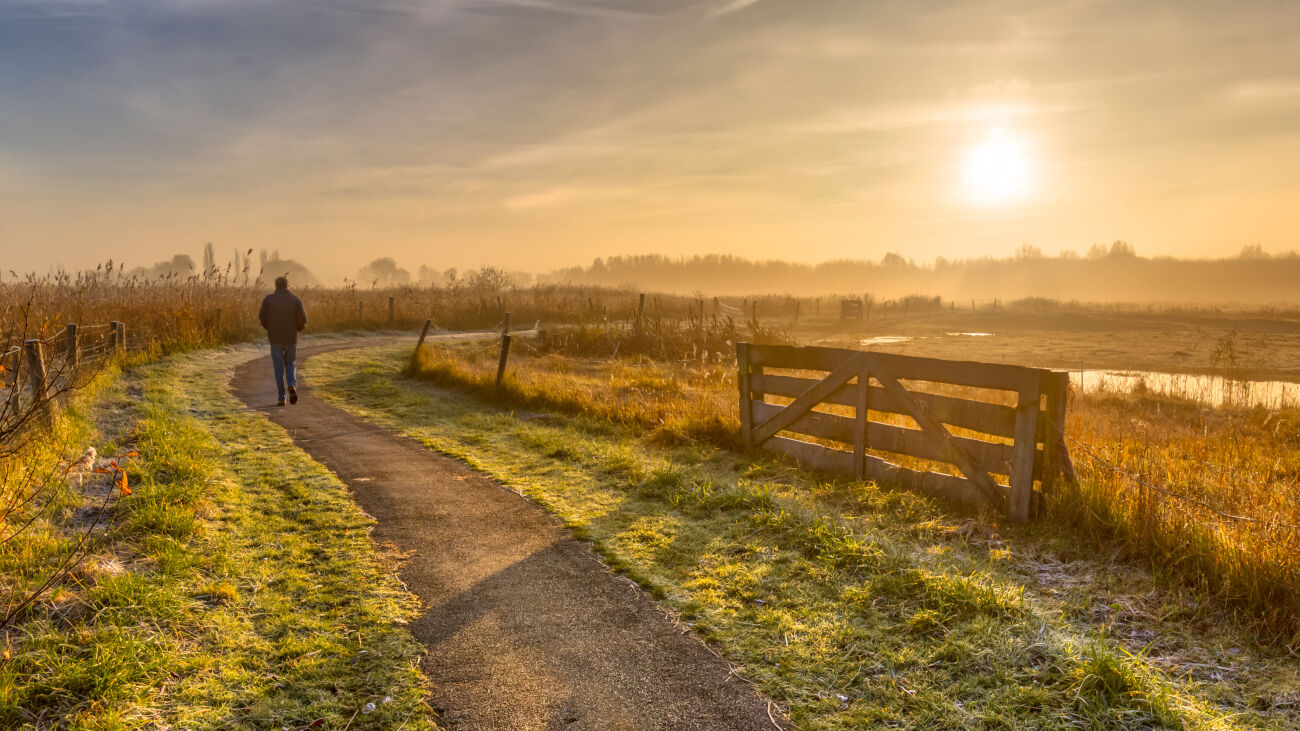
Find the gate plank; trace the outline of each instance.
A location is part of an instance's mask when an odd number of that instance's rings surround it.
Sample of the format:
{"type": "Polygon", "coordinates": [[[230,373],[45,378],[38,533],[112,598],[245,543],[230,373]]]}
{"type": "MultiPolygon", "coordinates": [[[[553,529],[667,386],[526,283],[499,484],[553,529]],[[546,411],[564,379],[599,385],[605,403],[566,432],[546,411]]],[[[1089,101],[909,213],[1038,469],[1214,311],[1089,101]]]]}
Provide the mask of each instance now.
{"type": "MultiPolygon", "coordinates": [[[[866,448],[924,459],[955,464],[942,444],[920,430],[872,421],[866,423],[866,448]]],[[[809,411],[794,421],[784,431],[851,444],[856,448],[857,418],[835,415],[817,411],[809,411]]],[[[984,471],[1009,476],[1013,457],[1013,446],[952,435],[952,440],[963,448],[984,471]]],[[[783,407],[756,401],[753,405],[755,419],[770,418],[783,407]]]]}
{"type": "Polygon", "coordinates": [[[777,413],[756,427],[753,432],[753,444],[760,444],[787,427],[804,414],[808,412],[836,389],[861,372],[860,353],[857,358],[848,360],[833,371],[823,380],[814,385],[777,413]]]}
{"type": "MultiPolygon", "coordinates": [[[[866,455],[863,464],[865,478],[884,484],[914,491],[974,507],[979,507],[987,504],[987,499],[981,491],[965,478],[941,473],[908,469],[871,455],[866,455]]],[[[854,456],[850,453],[807,442],[781,437],[773,437],[763,444],[763,449],[783,454],[796,460],[805,467],[840,474],[851,474],[855,471],[854,456]]]]}
{"type": "MultiPolygon", "coordinates": [[[[941,422],[952,426],[1008,438],[1014,437],[1015,407],[936,394],[912,392],[913,398],[920,403],[932,417],[941,422]]],[[[752,376],[752,390],[792,398],[801,394],[818,381],[814,379],[766,374],[752,376]]],[[[908,411],[894,400],[886,390],[879,386],[871,386],[868,398],[872,411],[908,415],[908,411]]],[[[831,393],[823,402],[847,406],[857,406],[856,386],[849,384],[831,393]]]]}
{"type": "Polygon", "coordinates": [[[905,372],[907,380],[931,381],[955,385],[1011,391],[1017,391],[1021,373],[1031,369],[1020,366],[966,361],[957,361],[837,348],[765,345],[754,348],[751,354],[751,364],[778,368],[831,371],[864,352],[871,352],[883,366],[896,372],[905,372]]]}
{"type": "Polygon", "coordinates": [[[996,484],[954,440],[951,434],[943,426],[928,415],[911,397],[907,390],[902,386],[886,364],[889,360],[876,353],[867,353],[867,369],[897,401],[908,409],[909,413],[922,429],[933,438],[948,447],[951,454],[951,459],[961,471],[985,496],[988,502],[995,505],[1001,502],[996,484]]]}

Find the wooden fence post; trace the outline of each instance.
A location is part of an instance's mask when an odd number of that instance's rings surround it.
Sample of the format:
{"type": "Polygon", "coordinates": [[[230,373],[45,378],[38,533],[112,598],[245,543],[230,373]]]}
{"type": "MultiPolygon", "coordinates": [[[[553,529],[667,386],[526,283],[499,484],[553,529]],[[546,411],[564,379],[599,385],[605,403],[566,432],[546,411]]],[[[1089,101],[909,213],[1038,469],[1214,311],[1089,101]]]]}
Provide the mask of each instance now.
{"type": "Polygon", "coordinates": [[[37,339],[31,339],[24,342],[24,350],[28,367],[30,385],[33,395],[34,403],[39,411],[43,423],[47,428],[52,426],[56,407],[49,395],[49,389],[50,385],[44,360],[43,343],[37,339]]]}
{"type": "Polygon", "coordinates": [[[507,336],[509,332],[510,324],[510,313],[505,311],[503,318],[502,336],[507,336]]]}
{"type": "Polygon", "coordinates": [[[19,373],[22,356],[21,349],[17,349],[6,355],[11,361],[3,375],[3,385],[7,387],[10,386],[16,386],[19,380],[19,373]]]}
{"type": "Polygon", "coordinates": [[[78,369],[80,362],[80,352],[78,330],[78,324],[69,322],[66,326],[66,339],[65,364],[69,371],[70,377],[78,369]]]}
{"type": "Polygon", "coordinates": [[[126,344],[125,321],[117,321],[116,326],[116,330],[115,349],[118,354],[123,354],[126,350],[126,344]]]}
{"type": "Polygon", "coordinates": [[[641,293],[639,296],[639,300],[635,325],[635,332],[637,336],[640,336],[642,332],[642,326],[645,303],[645,294],[641,293]]]}
{"type": "Polygon", "coordinates": [[[395,296],[388,296],[388,323],[391,325],[395,320],[395,296]]]}
{"type": "Polygon", "coordinates": [[[109,326],[109,347],[111,352],[116,353],[118,345],[118,321],[110,321],[109,326]]]}
{"type": "Polygon", "coordinates": [[[1046,393],[1045,426],[1043,439],[1044,451],[1041,480],[1042,489],[1045,497],[1054,488],[1058,476],[1066,474],[1065,461],[1068,457],[1068,450],[1065,444],[1065,421],[1069,383],[1069,372],[1057,371],[1047,377],[1046,393]]]}
{"type": "Polygon", "coordinates": [[[1018,394],[1014,432],[1014,448],[1011,467],[1009,503],[1007,507],[1008,518],[1016,522],[1028,522],[1031,510],[1034,478],[1034,465],[1037,453],[1037,437],[1042,387],[1040,373],[1027,369],[1022,377],[1018,394]]]}
{"type": "Polygon", "coordinates": [[[501,347],[497,372],[495,386],[498,390],[501,387],[505,373],[510,348],[511,336],[504,334],[501,337],[501,347]]]}
{"type": "Polygon", "coordinates": [[[751,398],[750,344],[741,342],[736,342],[738,370],[739,404],[739,411],[743,443],[746,449],[751,449],[753,445],[752,433],[753,429],[753,403],[751,398]]]}
{"type": "Polygon", "coordinates": [[[417,344],[416,351],[418,352],[423,345],[430,329],[432,325],[432,320],[427,318],[424,324],[417,344]]]}

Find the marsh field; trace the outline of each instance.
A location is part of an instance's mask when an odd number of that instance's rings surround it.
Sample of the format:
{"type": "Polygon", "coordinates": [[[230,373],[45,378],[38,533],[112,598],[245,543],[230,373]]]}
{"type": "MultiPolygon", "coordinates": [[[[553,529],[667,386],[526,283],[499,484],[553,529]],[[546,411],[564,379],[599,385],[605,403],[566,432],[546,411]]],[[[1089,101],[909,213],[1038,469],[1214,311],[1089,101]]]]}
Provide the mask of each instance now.
{"type": "MultiPolygon", "coordinates": [[[[863,320],[841,320],[838,299],[676,297],[588,287],[511,289],[486,276],[461,290],[308,290],[316,314],[308,342],[342,349],[310,358],[301,369],[313,397],[455,458],[539,504],[752,682],[794,727],[1289,728],[1300,722],[1300,410],[1287,400],[1260,406],[1240,397],[1209,404],[1194,387],[1161,394],[1157,377],[1113,389],[1072,388],[1066,427],[1078,481],[1059,485],[1027,526],[886,485],[811,472],[739,443],[735,342],[823,345],[1094,372],[1114,370],[1206,376],[1211,382],[1300,381],[1300,321],[1287,312],[1073,305],[1044,301],[966,305],[920,298],[876,305],[863,320]],[[497,387],[498,333],[507,310],[516,331],[503,383],[497,387]],[[438,336],[415,353],[415,338],[425,318],[438,336]]],[[[410,626],[426,609],[395,577],[406,559],[368,538],[374,526],[345,485],[278,430],[261,450],[249,446],[268,423],[224,391],[233,367],[263,354],[248,318],[257,293],[216,283],[126,284],[93,280],[8,290],[7,337],[54,336],[63,321],[126,320],[130,347],[71,395],[51,437],[6,459],[0,477],[9,509],[1,557],[9,603],[0,680],[0,717],[8,725],[50,728],[255,725],[414,728],[440,725],[410,626]],[[120,459],[133,492],[115,490],[107,477],[71,482],[64,471],[89,442],[120,459]],[[104,520],[88,521],[100,499],[104,520]]]]}

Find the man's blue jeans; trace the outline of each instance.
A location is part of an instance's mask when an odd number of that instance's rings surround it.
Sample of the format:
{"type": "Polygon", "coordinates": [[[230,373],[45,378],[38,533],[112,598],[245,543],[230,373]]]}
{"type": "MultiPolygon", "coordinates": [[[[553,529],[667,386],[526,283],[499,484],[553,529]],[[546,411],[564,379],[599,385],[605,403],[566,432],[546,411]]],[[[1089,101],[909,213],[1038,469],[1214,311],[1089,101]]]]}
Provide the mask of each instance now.
{"type": "Polygon", "coordinates": [[[296,387],[295,368],[296,344],[282,345],[270,344],[275,379],[278,391],[278,401],[286,401],[286,385],[290,387],[296,387]]]}

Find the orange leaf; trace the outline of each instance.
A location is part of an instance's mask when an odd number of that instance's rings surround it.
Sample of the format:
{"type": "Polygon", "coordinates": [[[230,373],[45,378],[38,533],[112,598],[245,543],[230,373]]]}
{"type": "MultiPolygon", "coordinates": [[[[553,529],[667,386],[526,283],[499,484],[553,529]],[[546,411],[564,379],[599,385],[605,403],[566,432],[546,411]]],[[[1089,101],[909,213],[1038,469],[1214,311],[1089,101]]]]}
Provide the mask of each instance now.
{"type": "Polygon", "coordinates": [[[121,495],[126,496],[131,495],[133,491],[131,489],[128,485],[128,480],[125,472],[120,472],[118,487],[121,495]]]}

